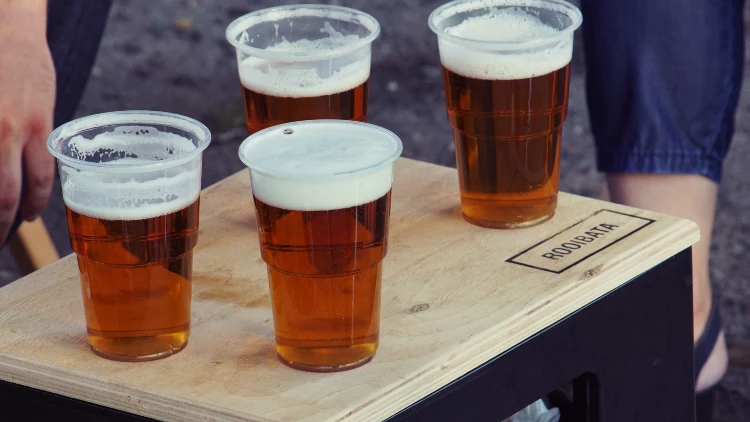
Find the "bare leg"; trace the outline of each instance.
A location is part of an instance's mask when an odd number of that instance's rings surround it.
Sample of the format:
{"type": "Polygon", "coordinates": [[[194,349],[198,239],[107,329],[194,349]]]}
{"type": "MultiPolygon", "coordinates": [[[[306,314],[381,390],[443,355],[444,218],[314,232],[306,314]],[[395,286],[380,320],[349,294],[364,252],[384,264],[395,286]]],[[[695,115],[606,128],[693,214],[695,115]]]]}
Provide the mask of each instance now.
{"type": "MultiPolygon", "coordinates": [[[[704,331],[712,304],[712,300],[709,271],[709,258],[711,239],[717,196],[717,184],[706,178],[696,175],[626,174],[609,174],[607,178],[610,199],[615,202],[689,219],[697,223],[701,232],[701,239],[693,248],[693,300],[694,340],[697,340],[704,331]]],[[[701,391],[717,383],[726,371],[728,359],[723,331],[698,378],[696,390],[701,391]]]]}

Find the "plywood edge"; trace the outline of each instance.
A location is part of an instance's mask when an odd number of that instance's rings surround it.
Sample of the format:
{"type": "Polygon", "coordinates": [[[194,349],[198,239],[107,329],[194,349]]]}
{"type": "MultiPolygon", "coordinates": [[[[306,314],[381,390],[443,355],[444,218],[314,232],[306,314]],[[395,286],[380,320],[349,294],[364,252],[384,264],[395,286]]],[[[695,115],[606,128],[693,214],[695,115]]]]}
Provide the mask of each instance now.
{"type": "MultiPolygon", "coordinates": [[[[663,223],[655,228],[654,239],[649,248],[625,248],[608,260],[607,267],[599,274],[588,279],[587,283],[582,282],[565,292],[564,296],[548,302],[548,298],[542,298],[528,306],[538,312],[547,312],[547,319],[531,325],[520,313],[506,322],[478,333],[465,343],[451,347],[449,359],[440,365],[416,368],[414,373],[367,402],[358,406],[356,412],[343,416],[338,420],[359,421],[384,420],[400,409],[405,408],[428,396],[447,384],[470,372],[478,366],[509,350],[518,343],[518,338],[529,338],[623,285],[632,279],[631,274],[641,274],[695,244],[700,237],[697,225],[691,221],[674,217],[659,218],[663,223]],[[596,280],[600,283],[596,289],[592,289],[590,281],[596,280]]],[[[579,268],[583,277],[586,268],[579,268]]],[[[647,213],[653,217],[656,213],[647,213]]]]}
{"type": "MultiPolygon", "coordinates": [[[[666,216],[674,220],[669,224],[669,230],[663,231],[663,245],[661,250],[668,252],[674,252],[670,256],[687,248],[691,247],[700,241],[701,235],[698,224],[690,220],[671,216],[666,216]]],[[[664,216],[662,213],[658,215],[664,216]]]]}
{"type": "Polygon", "coordinates": [[[239,422],[244,421],[273,422],[269,419],[251,418],[246,415],[228,411],[219,407],[204,405],[177,398],[160,396],[137,390],[110,382],[84,377],[72,372],[65,372],[51,366],[41,365],[21,359],[0,356],[0,379],[8,382],[99,405],[158,420],[169,421],[181,421],[186,420],[239,422]]]}
{"type": "Polygon", "coordinates": [[[675,216],[637,208],[626,205],[615,203],[571,193],[564,192],[560,192],[559,195],[567,200],[594,202],[600,205],[600,209],[611,209],[616,211],[629,213],[635,215],[656,220],[658,222],[666,223],[684,236],[678,239],[677,249],[681,250],[696,243],[701,239],[699,225],[691,220],[675,216]]]}

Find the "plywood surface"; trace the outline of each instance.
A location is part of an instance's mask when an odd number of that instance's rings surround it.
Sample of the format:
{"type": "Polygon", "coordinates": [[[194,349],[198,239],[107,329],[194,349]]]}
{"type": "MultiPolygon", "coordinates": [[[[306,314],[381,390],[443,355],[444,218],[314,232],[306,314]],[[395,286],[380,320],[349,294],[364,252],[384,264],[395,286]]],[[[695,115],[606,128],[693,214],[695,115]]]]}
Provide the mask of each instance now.
{"type": "Polygon", "coordinates": [[[527,229],[508,231],[484,229],[467,224],[459,215],[456,170],[403,159],[397,161],[393,198],[389,253],[384,263],[381,345],[374,360],[360,369],[334,374],[311,374],[284,367],[275,357],[272,321],[265,266],[260,258],[248,174],[243,171],[203,191],[201,202],[201,229],[194,262],[192,335],[185,351],[160,361],[133,364],[108,361],[93,355],[87,346],[76,261],[71,255],[0,290],[0,379],[162,420],[223,421],[374,421],[384,419],[696,242],[699,236],[696,224],[685,220],[562,193],[556,216],[546,224],[527,229]]]}

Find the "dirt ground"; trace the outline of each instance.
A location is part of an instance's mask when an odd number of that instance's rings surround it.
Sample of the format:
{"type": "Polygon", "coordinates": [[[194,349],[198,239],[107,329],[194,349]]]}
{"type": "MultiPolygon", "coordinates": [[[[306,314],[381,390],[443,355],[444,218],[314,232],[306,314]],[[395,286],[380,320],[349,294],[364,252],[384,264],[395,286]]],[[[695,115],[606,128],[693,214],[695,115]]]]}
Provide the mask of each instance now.
{"type": "MultiPolygon", "coordinates": [[[[154,0],[150,1],[116,0],[98,59],[78,115],[125,109],[150,109],[180,113],[204,121],[214,133],[214,140],[204,157],[204,187],[244,168],[235,153],[245,135],[240,92],[234,52],[224,38],[225,27],[235,17],[259,8],[293,2],[262,0],[224,0],[220,2],[204,0],[154,0]]],[[[395,1],[383,0],[328,1],[370,12],[382,23],[382,35],[375,43],[371,81],[370,122],[389,128],[402,137],[405,147],[404,156],[450,166],[455,166],[451,132],[446,120],[436,41],[426,25],[427,15],[444,0],[395,1]]],[[[737,117],[737,130],[725,169],[725,179],[721,188],[712,255],[712,274],[729,339],[750,340],[750,266],[744,258],[750,249],[750,186],[744,158],[750,154],[750,85],[746,82],[737,117]]],[[[564,131],[561,190],[597,197],[602,190],[603,176],[596,171],[585,101],[583,65],[580,48],[576,48],[572,74],[569,116],[564,131]]],[[[717,421],[750,421],[750,369],[734,364],[719,389],[716,407],[717,421]]],[[[43,216],[62,255],[70,253],[59,186],[43,216]]],[[[0,253],[0,285],[16,278],[17,274],[7,251],[0,253]]]]}

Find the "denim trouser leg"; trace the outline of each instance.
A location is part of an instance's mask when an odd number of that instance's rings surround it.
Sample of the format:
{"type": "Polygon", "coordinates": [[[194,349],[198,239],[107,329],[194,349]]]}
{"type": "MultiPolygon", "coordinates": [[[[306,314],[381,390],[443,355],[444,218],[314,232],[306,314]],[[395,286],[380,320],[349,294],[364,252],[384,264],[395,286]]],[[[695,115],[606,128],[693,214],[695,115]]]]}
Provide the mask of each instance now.
{"type": "Polygon", "coordinates": [[[721,179],[722,165],[730,144],[742,76],[744,51],[743,0],[581,0],[584,19],[583,30],[587,76],[587,92],[592,128],[597,148],[598,168],[608,173],[700,174],[718,183],[721,179]]]}

